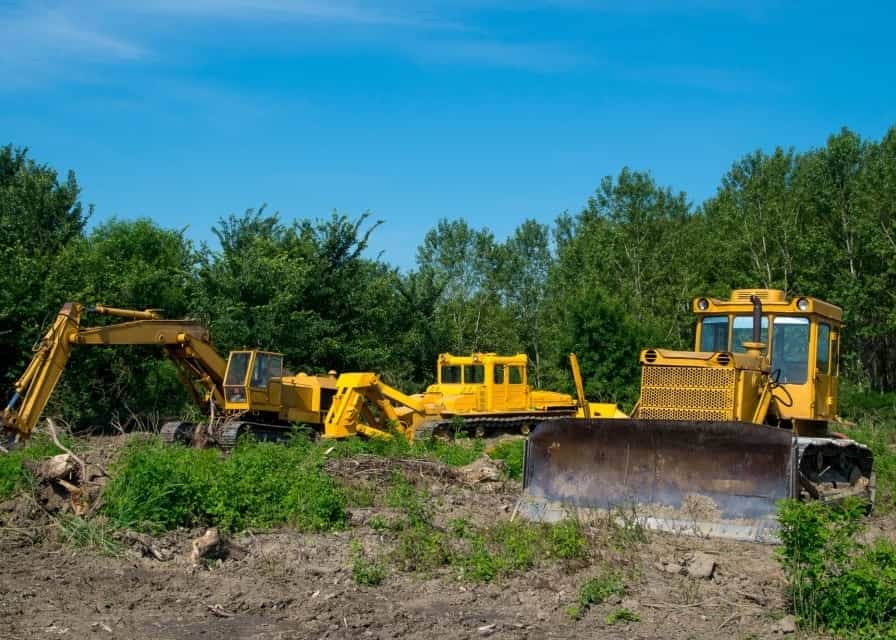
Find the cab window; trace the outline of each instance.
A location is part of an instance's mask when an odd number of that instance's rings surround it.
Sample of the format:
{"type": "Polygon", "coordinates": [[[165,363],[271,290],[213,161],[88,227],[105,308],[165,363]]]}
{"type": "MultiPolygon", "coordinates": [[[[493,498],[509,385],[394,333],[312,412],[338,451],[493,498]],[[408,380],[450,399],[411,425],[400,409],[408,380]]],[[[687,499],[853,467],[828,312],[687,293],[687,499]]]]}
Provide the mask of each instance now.
{"type": "Polygon", "coordinates": [[[823,323],[819,323],[817,330],[817,340],[816,363],[816,367],[819,372],[826,375],[830,373],[830,325],[823,323]]]}
{"type": "Polygon", "coordinates": [[[779,370],[779,383],[805,384],[807,378],[809,343],[809,319],[802,317],[777,317],[774,321],[773,341],[772,346],[771,365],[772,371],[779,370]]]}
{"type": "Polygon", "coordinates": [[[494,384],[504,384],[504,364],[498,364],[494,366],[494,384]]]}
{"type": "Polygon", "coordinates": [[[523,370],[521,366],[509,366],[509,384],[523,384],[523,370]]]}
{"type": "MultiPolygon", "coordinates": [[[[752,341],[753,327],[753,319],[751,314],[747,316],[738,316],[734,317],[731,341],[731,351],[737,353],[744,353],[746,350],[742,343],[752,341]]],[[[760,325],[760,341],[764,343],[768,344],[768,317],[762,315],[760,325]]]]}
{"type": "Polygon", "coordinates": [[[484,365],[464,365],[464,384],[479,384],[484,383],[484,365]]]}
{"type": "Polygon", "coordinates": [[[728,350],[728,329],[729,325],[727,316],[708,316],[703,318],[701,326],[701,332],[700,351],[705,352],[716,352],[728,350]]]}
{"type": "Polygon", "coordinates": [[[277,354],[257,353],[250,381],[251,388],[265,388],[271,378],[277,378],[282,376],[282,356],[277,354]]]}
{"type": "Polygon", "coordinates": [[[461,383],[461,367],[458,365],[446,365],[441,367],[440,374],[440,382],[447,384],[461,383]]]}

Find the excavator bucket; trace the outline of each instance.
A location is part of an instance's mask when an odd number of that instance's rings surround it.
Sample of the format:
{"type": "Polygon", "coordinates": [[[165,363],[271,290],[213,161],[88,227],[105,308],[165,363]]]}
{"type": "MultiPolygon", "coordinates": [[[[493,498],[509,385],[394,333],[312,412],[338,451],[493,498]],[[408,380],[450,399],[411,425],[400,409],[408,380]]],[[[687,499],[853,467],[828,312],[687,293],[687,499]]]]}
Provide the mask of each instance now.
{"type": "Polygon", "coordinates": [[[538,426],[527,441],[524,472],[524,493],[517,506],[517,515],[535,521],[556,521],[573,514],[586,518],[594,513],[620,514],[619,508],[632,515],[646,528],[705,536],[771,542],[776,540],[776,502],[797,495],[796,459],[797,450],[794,438],[786,430],[740,422],[692,422],[625,419],[593,419],[544,422],[538,426]]]}

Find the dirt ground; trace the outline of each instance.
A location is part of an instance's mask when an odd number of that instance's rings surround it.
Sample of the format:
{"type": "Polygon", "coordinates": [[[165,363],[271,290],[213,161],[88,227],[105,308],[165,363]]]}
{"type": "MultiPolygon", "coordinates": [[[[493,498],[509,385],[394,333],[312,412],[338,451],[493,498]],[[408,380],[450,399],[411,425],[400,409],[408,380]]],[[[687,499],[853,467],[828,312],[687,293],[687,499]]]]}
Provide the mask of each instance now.
{"type": "MultiPolygon", "coordinates": [[[[249,551],[243,559],[214,562],[210,567],[196,568],[190,562],[191,539],[203,531],[174,531],[156,541],[159,547],[173,552],[173,558],[162,562],[131,549],[117,558],[47,540],[31,544],[20,520],[0,514],[0,638],[130,638],[153,639],[232,638],[283,640],[298,638],[758,638],[784,637],[784,579],[771,546],[706,540],[651,533],[647,541],[625,551],[625,556],[596,554],[605,562],[625,564],[627,578],[624,596],[590,608],[580,620],[573,620],[567,612],[583,583],[598,572],[597,562],[570,566],[547,561],[524,574],[485,583],[462,580],[450,566],[429,576],[393,570],[378,587],[358,587],[352,579],[350,541],[359,539],[367,550],[383,545],[382,535],[366,523],[375,508],[353,512],[350,529],[330,534],[304,534],[289,530],[242,534],[235,540],[249,551]],[[711,578],[696,578],[679,569],[696,550],[710,555],[716,566],[711,578]],[[607,613],[622,606],[639,614],[639,622],[607,624],[607,613]]],[[[440,519],[462,514],[473,522],[490,523],[509,518],[520,485],[513,483],[485,488],[463,488],[438,477],[419,477],[436,497],[440,519]]],[[[98,438],[89,445],[98,457],[112,458],[121,438],[98,438]]],[[[893,531],[893,520],[872,523],[877,531],[893,531]]],[[[351,477],[351,468],[340,468],[337,472],[351,477]]]]}

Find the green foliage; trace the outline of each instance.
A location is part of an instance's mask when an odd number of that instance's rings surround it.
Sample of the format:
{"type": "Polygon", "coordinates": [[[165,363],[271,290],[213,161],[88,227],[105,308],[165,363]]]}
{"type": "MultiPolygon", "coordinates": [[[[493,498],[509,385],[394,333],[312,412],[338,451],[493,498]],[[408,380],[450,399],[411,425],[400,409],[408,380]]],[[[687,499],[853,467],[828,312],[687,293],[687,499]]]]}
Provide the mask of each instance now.
{"type": "Polygon", "coordinates": [[[580,589],[578,601],[567,609],[568,615],[574,619],[579,619],[584,616],[590,606],[601,604],[611,597],[621,597],[624,592],[624,583],[619,575],[610,571],[605,571],[599,575],[587,580],[580,589]]]}
{"type": "Polygon", "coordinates": [[[585,559],[588,555],[589,542],[585,534],[580,519],[570,517],[548,528],[548,547],[551,554],[555,557],[568,560],[585,559]]]}
{"type": "MultiPolygon", "coordinates": [[[[529,380],[538,387],[571,391],[566,354],[579,353],[588,397],[631,405],[639,393],[638,351],[645,347],[690,348],[693,334],[689,300],[698,295],[725,295],[737,287],[781,287],[791,294],[816,295],[844,308],[841,371],[867,394],[896,391],[896,316],[887,302],[896,288],[896,135],[894,126],[879,141],[866,140],[844,128],[819,147],[802,153],[784,148],[750,153],[732,163],[714,196],[694,208],[685,194],[658,183],[649,173],[625,168],[603,179],[578,213],[560,215],[551,226],[526,219],[502,241],[486,228],[475,228],[463,219],[440,221],[423,236],[412,272],[403,273],[365,254],[380,222],[338,214],[286,223],[263,208],[223,218],[213,228],[220,247],[194,247],[180,230],[163,229],[148,220],[110,220],[85,232],[89,211],[82,207],[74,175],[64,179],[11,145],[0,149],[0,377],[7,387],[25,367],[33,343],[65,299],[125,306],[163,308],[169,317],[191,315],[206,321],[220,350],[257,346],[284,352],[290,371],[373,370],[404,391],[422,390],[432,379],[438,352],[526,352],[530,361],[529,380]]],[[[186,400],[169,365],[155,349],[77,349],[49,408],[83,424],[148,415],[155,418],[181,413],[186,400]]],[[[430,454],[456,465],[474,453],[436,447],[430,454]]],[[[886,466],[886,437],[875,448],[886,466]]]]}
{"type": "Polygon", "coordinates": [[[363,586],[376,586],[382,583],[387,574],[386,569],[383,564],[377,561],[369,559],[365,554],[362,545],[357,540],[353,540],[351,544],[352,568],[352,577],[356,584],[363,586]]]}
{"type": "Polygon", "coordinates": [[[198,524],[212,524],[229,530],[290,524],[302,530],[319,531],[340,528],[345,524],[345,493],[322,469],[322,449],[298,436],[289,446],[241,441],[231,455],[222,459],[217,451],[166,446],[154,441],[133,442],[124,451],[105,493],[105,512],[116,525],[154,531],[198,524]]]}
{"type": "Polygon", "coordinates": [[[506,472],[508,477],[515,480],[522,480],[524,459],[525,440],[521,439],[503,440],[488,450],[489,457],[495,460],[503,460],[506,466],[506,472]]]}
{"type": "Polygon", "coordinates": [[[817,503],[801,503],[789,501],[782,504],[779,513],[783,546],[779,553],[789,581],[789,593],[793,608],[802,625],[810,629],[824,628],[847,637],[866,638],[883,637],[896,631],[896,545],[882,539],[870,544],[860,542],[857,538],[862,529],[863,504],[849,501],[840,508],[833,509],[817,503]]]}
{"type": "MultiPolygon", "coordinates": [[[[26,486],[30,479],[30,474],[23,464],[27,460],[39,460],[62,453],[44,434],[34,434],[26,446],[13,449],[8,453],[0,453],[0,500],[8,498],[26,486]]],[[[68,445],[63,437],[63,444],[68,445]]]]}
{"type": "Polygon", "coordinates": [[[843,429],[852,438],[870,447],[874,454],[874,470],[877,477],[877,497],[875,509],[881,512],[888,512],[896,508],[896,393],[881,394],[857,385],[845,384],[842,389],[841,402],[843,415],[856,425],[843,429]]]}
{"type": "Polygon", "coordinates": [[[614,624],[618,622],[636,622],[640,621],[640,617],[638,613],[632,611],[626,608],[618,608],[609,613],[606,619],[607,624],[614,624]]]}
{"type": "Polygon", "coordinates": [[[115,528],[105,520],[96,518],[88,520],[69,514],[63,514],[56,518],[56,523],[59,528],[62,539],[71,546],[90,549],[107,556],[119,556],[123,551],[123,546],[114,538],[115,528]]]}

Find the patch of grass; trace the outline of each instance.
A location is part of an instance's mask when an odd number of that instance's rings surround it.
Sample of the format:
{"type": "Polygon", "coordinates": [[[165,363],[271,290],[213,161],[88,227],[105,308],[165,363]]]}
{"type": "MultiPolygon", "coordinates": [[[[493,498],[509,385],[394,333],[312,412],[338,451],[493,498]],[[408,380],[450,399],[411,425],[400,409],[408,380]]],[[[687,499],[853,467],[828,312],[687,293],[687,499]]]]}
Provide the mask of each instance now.
{"type": "Polygon", "coordinates": [[[114,524],[155,533],[181,526],[214,525],[226,530],[240,530],[249,527],[261,528],[289,524],[306,531],[322,531],[344,527],[346,496],[341,487],[322,470],[323,449],[302,437],[295,437],[289,445],[241,441],[230,455],[224,458],[216,451],[167,446],[156,440],[131,442],[124,450],[104,493],[104,512],[114,524]]]}
{"type": "Polygon", "coordinates": [[[69,514],[62,514],[56,518],[56,523],[59,528],[62,538],[66,543],[76,547],[90,548],[104,555],[117,556],[122,553],[123,547],[114,537],[115,528],[103,519],[86,520],[80,517],[69,514]]]}
{"type": "Polygon", "coordinates": [[[524,459],[525,440],[521,439],[503,440],[486,452],[493,459],[505,461],[507,477],[516,480],[522,480],[524,459]]]}
{"type": "Polygon", "coordinates": [[[874,468],[877,478],[877,500],[876,509],[886,513],[896,508],[896,393],[879,393],[860,386],[843,381],[841,392],[841,408],[843,415],[855,425],[843,429],[849,437],[870,447],[874,454],[874,468]]]}
{"type": "Polygon", "coordinates": [[[435,438],[424,441],[417,440],[410,442],[399,433],[394,433],[392,438],[348,438],[328,445],[335,448],[335,455],[346,457],[361,454],[369,454],[383,457],[422,458],[439,461],[450,466],[464,466],[481,457],[485,449],[485,441],[479,438],[460,437],[450,440],[435,438]]]}
{"type": "Polygon", "coordinates": [[[614,624],[618,622],[636,622],[640,621],[640,617],[638,613],[632,611],[626,608],[618,608],[608,614],[606,621],[609,624],[614,624]]]}
{"type": "Polygon", "coordinates": [[[584,531],[581,521],[570,517],[548,528],[547,538],[550,552],[553,557],[569,560],[588,558],[589,541],[584,531]]]}
{"type": "MultiPolygon", "coordinates": [[[[39,433],[35,433],[25,446],[21,446],[12,450],[8,453],[0,454],[0,500],[6,499],[27,486],[29,482],[30,475],[23,463],[27,460],[39,460],[63,453],[59,448],[54,445],[46,435],[39,433]]],[[[62,440],[65,447],[70,445],[63,436],[62,440]]]]}
{"type": "Polygon", "coordinates": [[[588,556],[588,540],[579,522],[567,520],[557,524],[534,524],[520,521],[500,523],[474,531],[465,521],[462,526],[453,525],[452,530],[464,534],[456,536],[466,541],[465,549],[456,553],[456,562],[461,569],[462,576],[479,581],[490,581],[499,576],[507,576],[526,571],[537,565],[541,558],[572,559],[582,559],[588,556]]]}
{"type": "Polygon", "coordinates": [[[362,546],[357,540],[353,540],[351,544],[351,553],[353,562],[352,567],[352,577],[356,584],[364,586],[376,586],[382,583],[387,574],[385,566],[380,562],[367,558],[362,546]]]}
{"type": "Polygon", "coordinates": [[[817,503],[804,503],[784,501],[779,511],[783,547],[778,551],[790,584],[788,590],[792,608],[802,626],[809,629],[825,629],[849,638],[896,638],[896,545],[883,539],[867,545],[857,539],[863,528],[862,517],[864,506],[860,501],[847,501],[837,509],[817,503]]]}
{"type": "Polygon", "coordinates": [[[567,614],[574,619],[580,619],[591,606],[601,604],[611,597],[622,597],[624,590],[624,585],[621,577],[614,572],[607,571],[586,581],[580,589],[578,601],[567,609],[567,614]]]}

